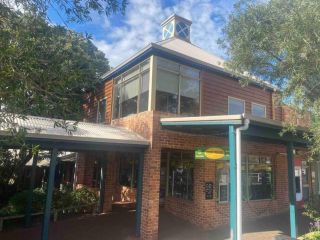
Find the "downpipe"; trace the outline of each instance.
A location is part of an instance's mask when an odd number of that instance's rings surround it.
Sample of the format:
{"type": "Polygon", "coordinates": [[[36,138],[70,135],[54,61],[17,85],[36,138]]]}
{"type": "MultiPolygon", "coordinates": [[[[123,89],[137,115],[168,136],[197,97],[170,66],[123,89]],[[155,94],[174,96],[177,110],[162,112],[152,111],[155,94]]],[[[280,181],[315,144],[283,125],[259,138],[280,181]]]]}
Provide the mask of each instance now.
{"type": "Polygon", "coordinates": [[[242,158],[241,145],[241,131],[245,131],[249,128],[250,120],[245,118],[243,114],[244,121],[243,125],[237,128],[236,129],[236,177],[237,181],[236,188],[237,196],[236,200],[237,212],[237,229],[236,227],[237,235],[237,240],[241,240],[242,238],[242,173],[241,171],[242,167],[241,156],[242,158]]]}

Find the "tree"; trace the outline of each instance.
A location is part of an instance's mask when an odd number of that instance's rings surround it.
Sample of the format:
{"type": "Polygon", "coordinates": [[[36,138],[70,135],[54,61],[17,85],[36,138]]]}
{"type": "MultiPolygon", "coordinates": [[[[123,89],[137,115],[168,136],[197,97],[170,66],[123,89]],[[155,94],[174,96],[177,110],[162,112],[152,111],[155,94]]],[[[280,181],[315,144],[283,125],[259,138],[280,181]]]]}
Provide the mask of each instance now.
{"type": "MultiPolygon", "coordinates": [[[[16,128],[14,121],[16,117],[24,118],[28,115],[32,115],[64,119],[81,120],[83,116],[84,95],[88,92],[93,91],[99,86],[100,76],[109,69],[108,61],[102,52],[97,49],[89,38],[60,26],[50,24],[43,16],[36,13],[27,11],[23,13],[11,10],[0,3],[0,126],[9,129],[12,134],[12,138],[6,139],[0,138],[0,189],[1,194],[8,196],[17,189],[26,163],[32,156],[32,150],[27,150],[32,146],[24,146],[25,129],[16,128]],[[4,144],[20,146],[20,151],[6,150],[4,144]]],[[[64,121],[56,121],[59,126],[66,127],[64,121]]]]}
{"type": "Polygon", "coordinates": [[[39,15],[46,16],[48,9],[52,9],[56,11],[59,15],[66,15],[68,22],[78,22],[80,23],[92,20],[90,15],[93,11],[101,15],[102,14],[109,16],[118,12],[124,13],[127,5],[127,0],[86,0],[82,1],[76,0],[2,0],[2,4],[8,7],[18,8],[33,12],[39,15]]]}
{"type": "Polygon", "coordinates": [[[23,14],[18,12],[10,11],[3,6],[0,11],[0,105],[3,109],[0,119],[4,119],[11,120],[7,113],[19,114],[24,116],[28,114],[42,116],[78,120],[82,118],[82,106],[85,93],[94,89],[100,80],[99,76],[109,69],[108,62],[103,53],[96,48],[88,37],[84,37],[80,34],[62,27],[49,24],[42,16],[31,14],[28,12],[23,14]]]}
{"type": "Polygon", "coordinates": [[[227,67],[235,74],[246,73],[247,78],[244,78],[244,83],[248,83],[249,79],[254,76],[259,77],[279,87],[283,92],[282,96],[285,101],[293,106],[302,114],[306,111],[312,112],[314,118],[311,129],[312,135],[311,140],[313,147],[311,148],[313,155],[320,152],[320,57],[320,1],[316,0],[276,0],[264,1],[242,0],[237,3],[224,28],[223,36],[220,40],[220,44],[225,48],[228,56],[227,67]]]}

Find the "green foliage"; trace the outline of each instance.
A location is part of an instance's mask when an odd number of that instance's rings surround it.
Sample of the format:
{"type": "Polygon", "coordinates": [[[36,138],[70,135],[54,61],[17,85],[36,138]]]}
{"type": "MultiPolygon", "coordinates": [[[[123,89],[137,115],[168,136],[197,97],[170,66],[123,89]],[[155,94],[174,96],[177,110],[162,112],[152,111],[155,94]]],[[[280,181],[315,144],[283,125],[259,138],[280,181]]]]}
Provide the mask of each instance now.
{"type": "Polygon", "coordinates": [[[127,0],[86,0],[82,1],[72,0],[63,1],[59,0],[15,0],[7,2],[11,3],[6,5],[17,8],[21,8],[25,10],[33,11],[41,15],[46,15],[49,9],[57,11],[59,16],[66,15],[68,21],[75,22],[82,22],[92,20],[90,15],[93,11],[99,14],[104,14],[108,16],[115,13],[120,12],[123,14],[127,5],[127,0]],[[58,8],[60,11],[59,13],[58,8]]]}
{"type": "Polygon", "coordinates": [[[0,106],[5,106],[6,112],[24,115],[28,114],[67,119],[67,118],[77,120],[82,118],[82,106],[85,93],[94,89],[98,82],[101,74],[108,70],[108,62],[105,58],[104,54],[98,50],[88,38],[84,37],[80,34],[60,26],[49,25],[47,21],[42,17],[27,13],[23,14],[16,12],[11,12],[7,13],[8,9],[0,7],[0,58],[1,63],[0,68],[0,106]],[[4,14],[8,16],[5,18],[1,18],[4,14]]]}
{"type": "Polygon", "coordinates": [[[312,219],[312,220],[316,222],[320,222],[320,199],[317,197],[310,199],[309,202],[304,205],[304,210],[303,214],[306,216],[307,216],[312,219]]]}
{"type": "MultiPolygon", "coordinates": [[[[0,210],[0,216],[4,216],[20,214],[24,214],[27,203],[28,196],[29,192],[27,190],[20,192],[16,193],[13,197],[11,197],[8,203],[8,205],[0,210]]],[[[32,208],[34,212],[37,212],[42,210],[45,202],[45,192],[41,189],[34,189],[33,194],[32,208]]]]}
{"type": "MultiPolygon", "coordinates": [[[[54,190],[53,199],[53,209],[65,209],[75,207],[79,210],[84,209],[91,208],[97,204],[98,198],[96,193],[86,187],[81,188],[73,191],[73,190],[69,188],[65,188],[61,191],[56,189],[54,190]]],[[[6,216],[20,214],[24,214],[27,203],[28,193],[27,190],[18,193],[11,197],[8,203],[4,208],[0,209],[0,216],[6,216]]],[[[38,188],[33,191],[32,211],[37,212],[42,211],[44,207],[46,195],[46,191],[42,189],[38,188]]]]}
{"type": "Polygon", "coordinates": [[[76,190],[72,192],[72,195],[73,203],[79,205],[92,205],[97,203],[98,199],[97,194],[91,190],[86,187],[81,187],[83,188],[76,189],[76,190]]]}
{"type": "Polygon", "coordinates": [[[320,231],[315,231],[317,232],[311,232],[302,236],[297,239],[301,240],[319,240],[320,238],[320,231]]]}
{"type": "Polygon", "coordinates": [[[313,112],[314,118],[314,122],[311,130],[313,134],[312,140],[313,144],[312,153],[315,154],[320,152],[320,80],[320,1],[316,0],[275,0],[265,1],[241,0],[235,6],[235,10],[230,16],[228,21],[224,29],[224,37],[220,39],[220,43],[225,49],[229,57],[227,66],[234,74],[238,75],[244,73],[249,77],[243,81],[246,85],[251,77],[255,76],[274,84],[283,90],[283,100],[290,104],[301,114],[307,111],[313,112]]]}

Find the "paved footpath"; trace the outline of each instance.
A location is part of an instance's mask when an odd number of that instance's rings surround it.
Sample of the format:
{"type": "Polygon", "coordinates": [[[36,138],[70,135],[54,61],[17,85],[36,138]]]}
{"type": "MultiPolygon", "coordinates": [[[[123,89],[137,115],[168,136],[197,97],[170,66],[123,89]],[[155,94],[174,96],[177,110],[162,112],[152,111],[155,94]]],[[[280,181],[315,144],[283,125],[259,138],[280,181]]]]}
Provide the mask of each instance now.
{"type": "MultiPolygon", "coordinates": [[[[122,211],[98,216],[85,216],[63,219],[50,224],[50,235],[49,240],[131,240],[137,240],[134,236],[134,211],[122,211]]],[[[160,212],[160,219],[159,236],[160,240],[221,240],[228,239],[229,235],[229,231],[227,226],[223,226],[214,230],[209,231],[205,231],[162,210],[160,212]]],[[[277,216],[267,217],[261,218],[254,221],[250,221],[244,222],[244,229],[243,240],[288,240],[283,235],[289,235],[289,217],[286,212],[277,216]]],[[[25,228],[7,229],[0,233],[0,240],[27,240],[29,239],[36,240],[40,239],[40,234],[41,230],[39,225],[29,228],[25,228]]],[[[309,220],[298,213],[299,234],[303,234],[308,230],[309,220]]]]}

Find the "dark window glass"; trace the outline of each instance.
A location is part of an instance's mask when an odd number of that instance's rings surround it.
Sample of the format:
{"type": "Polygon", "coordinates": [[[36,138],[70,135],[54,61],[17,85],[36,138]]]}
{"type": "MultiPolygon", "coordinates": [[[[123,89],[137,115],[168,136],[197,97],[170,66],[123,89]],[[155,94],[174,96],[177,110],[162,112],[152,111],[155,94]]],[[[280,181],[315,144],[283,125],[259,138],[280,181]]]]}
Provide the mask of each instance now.
{"type": "Polygon", "coordinates": [[[137,180],[138,162],[135,154],[124,154],[120,156],[119,178],[119,184],[123,186],[131,187],[132,188],[136,188],[137,180]]]}
{"type": "Polygon", "coordinates": [[[190,115],[194,116],[199,114],[199,96],[200,92],[199,85],[199,80],[197,80],[186,78],[183,77],[181,81],[180,88],[180,113],[184,115],[190,115]]]}
{"type": "Polygon", "coordinates": [[[98,188],[100,184],[101,172],[101,165],[100,161],[94,161],[93,169],[92,186],[94,188],[98,188]]]}
{"type": "Polygon", "coordinates": [[[181,198],[188,200],[193,200],[193,185],[194,153],[191,151],[181,151],[175,150],[177,151],[169,151],[169,162],[170,166],[169,173],[169,194],[174,197],[181,198]]]}
{"type": "Polygon", "coordinates": [[[123,86],[122,90],[121,116],[123,117],[127,116],[131,114],[136,114],[137,112],[137,106],[138,92],[139,82],[139,78],[136,78],[134,79],[124,83],[123,86]]]}
{"type": "Polygon", "coordinates": [[[97,120],[98,123],[104,123],[106,119],[106,99],[103,99],[99,101],[98,109],[97,120]]]}
{"type": "Polygon", "coordinates": [[[258,156],[250,155],[248,158],[248,180],[247,178],[248,184],[248,192],[249,196],[247,197],[251,200],[266,199],[272,198],[273,177],[272,173],[272,163],[270,157],[262,156],[258,156]]]}
{"type": "Polygon", "coordinates": [[[113,106],[113,110],[112,108],[113,113],[113,117],[114,119],[119,118],[120,111],[119,107],[120,109],[120,84],[118,84],[114,86],[114,96],[113,101],[114,99],[113,106]]]}
{"type": "Polygon", "coordinates": [[[156,110],[166,112],[177,113],[178,107],[178,97],[179,79],[179,75],[174,73],[165,71],[160,69],[158,69],[157,74],[157,81],[156,102],[156,110]]]}
{"type": "Polygon", "coordinates": [[[149,92],[149,71],[144,73],[141,76],[140,96],[139,112],[147,111],[148,110],[149,92]]]}

